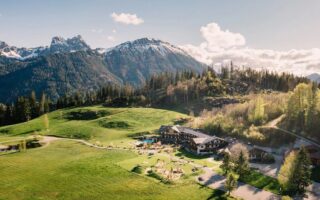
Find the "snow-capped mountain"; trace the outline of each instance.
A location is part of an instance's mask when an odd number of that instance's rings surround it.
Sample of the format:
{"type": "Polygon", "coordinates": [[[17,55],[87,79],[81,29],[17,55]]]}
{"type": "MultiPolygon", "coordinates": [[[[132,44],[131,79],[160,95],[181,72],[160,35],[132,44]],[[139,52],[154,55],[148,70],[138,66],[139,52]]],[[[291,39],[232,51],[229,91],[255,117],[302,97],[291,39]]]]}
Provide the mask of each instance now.
{"type": "Polygon", "coordinates": [[[18,48],[14,46],[10,46],[6,43],[2,41],[0,41],[0,55],[3,56],[10,58],[20,59],[24,59],[36,56],[45,49],[44,47],[30,48],[18,48]]]}
{"type": "Polygon", "coordinates": [[[0,55],[3,56],[16,59],[23,60],[30,58],[56,53],[64,53],[90,50],[89,44],[88,46],[80,35],[76,36],[71,38],[65,39],[62,37],[57,36],[52,38],[51,44],[48,48],[48,46],[44,47],[28,48],[23,48],[25,47],[20,48],[13,46],[9,46],[7,43],[0,41],[0,55]]]}
{"type": "Polygon", "coordinates": [[[144,38],[124,43],[112,48],[106,49],[91,49],[84,41],[80,35],[69,39],[65,39],[61,37],[53,37],[49,47],[25,48],[19,48],[11,46],[1,41],[0,45],[0,85],[6,85],[6,87],[0,87],[0,102],[10,102],[18,96],[27,95],[33,90],[38,94],[45,91],[52,99],[56,99],[67,92],[74,92],[80,89],[85,91],[98,88],[108,83],[117,84],[123,84],[127,83],[138,86],[142,84],[153,75],[165,72],[172,72],[190,70],[197,72],[201,72],[205,69],[205,65],[197,61],[186,53],[185,51],[167,42],[154,39],[144,38]]]}
{"type": "Polygon", "coordinates": [[[50,53],[58,53],[69,52],[82,51],[91,50],[91,48],[86,43],[80,35],[78,35],[77,36],[67,39],[62,38],[64,37],[53,37],[51,43],[49,50],[50,48],[50,53]]]}
{"type": "Polygon", "coordinates": [[[113,51],[118,51],[122,52],[129,51],[137,51],[141,53],[152,50],[153,51],[157,52],[163,56],[167,54],[174,53],[187,54],[186,52],[178,47],[171,44],[167,42],[162,41],[151,38],[143,38],[132,41],[129,41],[121,44],[113,48],[106,49],[106,53],[109,53],[113,51]]]}
{"type": "Polygon", "coordinates": [[[192,70],[196,72],[201,72],[205,66],[197,61],[180,48],[169,43],[159,40],[147,38],[143,38],[132,41],[123,43],[113,48],[107,49],[104,54],[106,62],[112,72],[122,79],[129,83],[138,84],[142,83],[153,74],[164,72],[173,72],[181,70],[192,70]]]}

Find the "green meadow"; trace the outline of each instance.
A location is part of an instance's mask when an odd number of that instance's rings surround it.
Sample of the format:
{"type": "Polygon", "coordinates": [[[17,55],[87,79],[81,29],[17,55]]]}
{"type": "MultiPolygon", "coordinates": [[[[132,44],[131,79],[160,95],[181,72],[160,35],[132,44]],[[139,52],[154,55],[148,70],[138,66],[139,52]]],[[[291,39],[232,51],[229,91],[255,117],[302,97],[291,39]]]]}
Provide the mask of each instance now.
{"type": "Polygon", "coordinates": [[[94,142],[98,141],[104,144],[116,143],[114,144],[122,143],[129,140],[133,136],[140,133],[151,132],[158,129],[163,124],[172,124],[175,119],[188,116],[179,113],[160,109],[142,108],[107,108],[100,106],[94,106],[90,107],[83,107],[79,108],[58,110],[48,114],[49,122],[49,130],[45,130],[44,121],[43,116],[25,123],[2,127],[0,129],[0,134],[3,136],[10,136],[21,137],[34,134],[41,135],[53,135],[62,137],[84,139],[94,142]]]}
{"type": "MultiPolygon", "coordinates": [[[[133,168],[138,164],[148,162],[149,157],[126,150],[101,150],[86,146],[78,142],[61,139],[53,142],[49,145],[42,147],[28,150],[24,152],[4,155],[0,155],[0,199],[34,200],[39,199],[119,199],[228,199],[223,192],[210,189],[197,184],[193,176],[172,184],[165,184],[156,179],[132,172],[133,168]]],[[[107,145],[120,145],[128,146],[133,141],[132,137],[140,133],[152,133],[163,124],[172,124],[175,119],[188,116],[176,112],[158,109],[144,108],[107,108],[99,106],[57,110],[48,114],[49,122],[49,130],[45,129],[43,116],[25,123],[0,128],[0,142],[23,138],[32,135],[54,135],[62,137],[82,139],[107,145]]],[[[182,167],[187,173],[191,173],[191,167],[186,165],[182,167]]],[[[158,158],[151,158],[148,164],[153,165],[158,158]]],[[[159,159],[168,160],[164,157],[159,159]]]]}

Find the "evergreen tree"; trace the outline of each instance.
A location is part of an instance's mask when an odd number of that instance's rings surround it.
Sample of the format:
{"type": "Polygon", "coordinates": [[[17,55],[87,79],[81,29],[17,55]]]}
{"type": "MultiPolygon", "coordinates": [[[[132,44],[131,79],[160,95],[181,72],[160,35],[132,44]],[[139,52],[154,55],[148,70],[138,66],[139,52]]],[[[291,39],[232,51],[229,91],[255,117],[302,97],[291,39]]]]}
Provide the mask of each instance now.
{"type": "Polygon", "coordinates": [[[239,174],[239,178],[242,179],[245,174],[249,171],[249,167],[248,158],[245,156],[243,151],[241,150],[238,158],[235,163],[235,169],[234,169],[237,174],[239,174]]]}
{"type": "Polygon", "coordinates": [[[45,97],[44,109],[44,113],[49,113],[50,111],[50,99],[48,96],[46,99],[45,97]]]}
{"type": "Polygon", "coordinates": [[[43,115],[45,113],[45,109],[46,97],[45,93],[42,93],[39,105],[39,116],[43,115]]]}
{"type": "Polygon", "coordinates": [[[230,172],[227,176],[225,184],[225,187],[228,192],[228,197],[232,191],[237,187],[237,180],[233,174],[231,173],[230,172]]]}
{"type": "Polygon", "coordinates": [[[231,164],[230,157],[229,153],[225,153],[224,156],[222,163],[220,166],[224,173],[224,174],[228,174],[232,167],[231,164]]]}
{"type": "Polygon", "coordinates": [[[36,96],[35,91],[32,91],[30,97],[29,101],[30,103],[31,114],[31,118],[34,118],[38,116],[38,110],[36,96]]]}

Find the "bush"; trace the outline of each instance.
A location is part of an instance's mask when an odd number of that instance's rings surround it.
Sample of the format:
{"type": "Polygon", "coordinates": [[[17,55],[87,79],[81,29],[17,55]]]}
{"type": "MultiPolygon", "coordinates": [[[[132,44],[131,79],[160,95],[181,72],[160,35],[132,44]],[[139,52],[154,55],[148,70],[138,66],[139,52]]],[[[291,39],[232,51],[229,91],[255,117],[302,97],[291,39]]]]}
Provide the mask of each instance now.
{"type": "Polygon", "coordinates": [[[109,115],[110,113],[106,111],[102,111],[84,110],[77,110],[79,111],[74,111],[67,113],[64,117],[65,119],[72,120],[92,120],[109,115]]]}
{"type": "Polygon", "coordinates": [[[126,122],[122,121],[110,121],[110,122],[102,120],[103,121],[99,121],[99,125],[105,128],[116,128],[123,129],[127,129],[131,126],[126,122]]]}
{"type": "Polygon", "coordinates": [[[139,165],[137,165],[130,171],[138,174],[142,174],[143,170],[141,166],[139,165]]]}

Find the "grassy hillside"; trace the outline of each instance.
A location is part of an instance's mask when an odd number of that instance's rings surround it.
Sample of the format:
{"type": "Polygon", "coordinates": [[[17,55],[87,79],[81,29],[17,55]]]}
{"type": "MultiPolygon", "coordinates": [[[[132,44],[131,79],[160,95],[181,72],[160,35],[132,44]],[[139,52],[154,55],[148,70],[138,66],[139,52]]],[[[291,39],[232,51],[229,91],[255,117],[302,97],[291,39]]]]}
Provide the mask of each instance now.
{"type": "Polygon", "coordinates": [[[152,131],[156,130],[163,124],[171,124],[176,119],[187,116],[179,113],[166,110],[146,108],[107,108],[100,106],[93,106],[91,107],[85,107],[59,110],[48,114],[49,120],[49,130],[45,130],[43,117],[38,118],[25,123],[2,127],[0,129],[0,135],[21,137],[32,134],[55,135],[63,137],[76,138],[90,140],[94,142],[98,141],[104,144],[120,144],[130,140],[130,137],[137,133],[152,131]]]}

